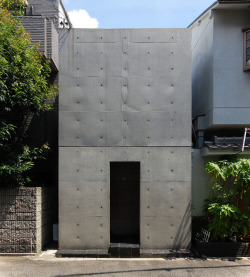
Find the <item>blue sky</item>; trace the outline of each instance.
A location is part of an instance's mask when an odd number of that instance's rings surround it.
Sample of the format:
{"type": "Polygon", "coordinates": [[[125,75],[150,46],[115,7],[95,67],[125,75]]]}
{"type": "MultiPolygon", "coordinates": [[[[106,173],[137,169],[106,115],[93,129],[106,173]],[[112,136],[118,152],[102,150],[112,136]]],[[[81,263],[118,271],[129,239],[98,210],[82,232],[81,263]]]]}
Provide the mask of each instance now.
{"type": "Polygon", "coordinates": [[[136,0],[122,0],[124,1],[116,0],[63,0],[66,9],[69,13],[74,27],[78,27],[93,28],[97,27],[102,28],[185,28],[198,16],[206,9],[216,1],[214,0],[136,0]]]}

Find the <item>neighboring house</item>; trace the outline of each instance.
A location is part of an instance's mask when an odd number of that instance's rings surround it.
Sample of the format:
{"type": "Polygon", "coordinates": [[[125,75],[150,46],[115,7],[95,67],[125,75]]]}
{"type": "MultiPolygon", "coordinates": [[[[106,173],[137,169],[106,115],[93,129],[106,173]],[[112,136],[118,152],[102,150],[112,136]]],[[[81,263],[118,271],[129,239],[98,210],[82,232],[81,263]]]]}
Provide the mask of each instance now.
{"type": "Polygon", "coordinates": [[[70,27],[71,25],[70,20],[63,4],[63,0],[28,0],[28,5],[26,11],[26,16],[41,16],[45,17],[49,20],[53,21],[54,24],[56,28],[70,27]]]}
{"type": "Polygon", "coordinates": [[[40,42],[40,49],[43,54],[45,58],[50,60],[53,71],[58,72],[59,65],[58,60],[59,56],[58,55],[59,48],[58,47],[58,28],[70,28],[71,24],[66,11],[63,4],[61,0],[28,0],[26,9],[25,16],[20,17],[22,23],[26,30],[30,35],[34,43],[40,42]]]}
{"type": "Polygon", "coordinates": [[[193,143],[194,147],[193,154],[193,164],[192,203],[194,207],[193,215],[200,215],[202,210],[203,200],[208,195],[207,186],[208,179],[204,169],[205,162],[213,159],[217,159],[227,155],[249,154],[249,149],[250,142],[247,137],[245,144],[244,152],[242,152],[243,139],[246,126],[250,128],[250,11],[250,5],[249,1],[217,1],[209,8],[188,27],[192,30],[192,81],[193,143]]]}

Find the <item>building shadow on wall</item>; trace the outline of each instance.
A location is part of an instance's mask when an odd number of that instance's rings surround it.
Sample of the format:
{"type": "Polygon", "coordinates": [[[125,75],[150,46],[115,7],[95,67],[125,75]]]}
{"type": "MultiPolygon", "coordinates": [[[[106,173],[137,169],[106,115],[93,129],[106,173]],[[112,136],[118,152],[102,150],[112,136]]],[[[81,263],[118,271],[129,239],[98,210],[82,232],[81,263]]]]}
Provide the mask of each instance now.
{"type": "Polygon", "coordinates": [[[175,236],[173,245],[175,250],[184,249],[190,249],[191,245],[191,201],[190,201],[186,209],[185,213],[179,226],[177,232],[175,236]]]}

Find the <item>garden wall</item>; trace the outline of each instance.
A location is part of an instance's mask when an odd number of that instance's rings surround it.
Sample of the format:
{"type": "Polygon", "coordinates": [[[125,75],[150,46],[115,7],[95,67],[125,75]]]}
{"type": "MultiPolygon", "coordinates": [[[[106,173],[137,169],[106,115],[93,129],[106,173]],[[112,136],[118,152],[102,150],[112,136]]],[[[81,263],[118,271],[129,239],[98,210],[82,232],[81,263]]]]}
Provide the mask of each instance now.
{"type": "Polygon", "coordinates": [[[57,188],[29,187],[31,188],[12,188],[10,189],[6,188],[0,189],[0,253],[36,253],[41,251],[43,247],[52,241],[53,237],[53,223],[57,222],[57,188]]]}

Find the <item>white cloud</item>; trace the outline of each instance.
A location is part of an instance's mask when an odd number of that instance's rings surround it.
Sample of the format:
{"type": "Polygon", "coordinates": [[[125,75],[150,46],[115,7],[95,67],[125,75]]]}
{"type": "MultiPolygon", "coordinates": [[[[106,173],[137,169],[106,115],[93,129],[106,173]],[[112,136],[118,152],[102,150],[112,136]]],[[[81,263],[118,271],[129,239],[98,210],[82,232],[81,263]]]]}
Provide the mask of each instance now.
{"type": "Polygon", "coordinates": [[[98,28],[98,25],[99,23],[97,19],[90,16],[86,10],[78,9],[80,10],[75,10],[68,12],[71,22],[72,23],[74,28],[98,28]]]}

